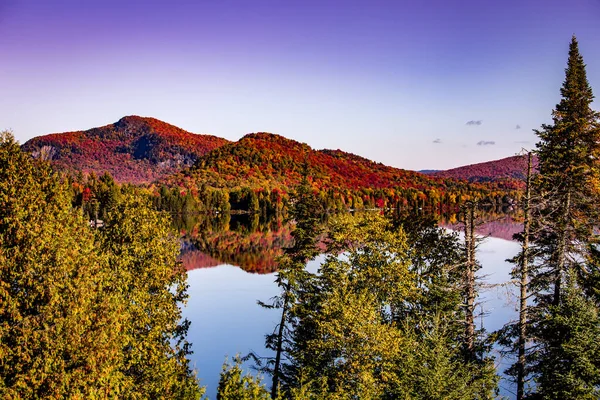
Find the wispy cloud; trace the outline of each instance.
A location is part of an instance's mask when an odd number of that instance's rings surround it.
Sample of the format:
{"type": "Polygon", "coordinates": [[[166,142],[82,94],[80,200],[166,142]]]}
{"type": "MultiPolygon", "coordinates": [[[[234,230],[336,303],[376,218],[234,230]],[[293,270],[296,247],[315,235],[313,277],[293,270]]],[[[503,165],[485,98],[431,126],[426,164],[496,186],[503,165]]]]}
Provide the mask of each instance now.
{"type": "Polygon", "coordinates": [[[477,126],[482,125],[482,120],[471,120],[467,122],[466,125],[471,126],[477,126]]]}
{"type": "Polygon", "coordinates": [[[433,143],[436,144],[441,144],[442,142],[440,138],[435,138],[437,139],[433,140],[433,143]]]}
{"type": "Polygon", "coordinates": [[[517,130],[521,129],[521,127],[518,123],[515,128],[517,130]]]}
{"type": "Polygon", "coordinates": [[[530,141],[523,140],[525,141],[516,141],[513,143],[520,144],[530,144],[530,141]]]}
{"type": "Polygon", "coordinates": [[[486,141],[482,140],[477,143],[478,146],[482,146],[495,145],[495,141],[486,141]]]}

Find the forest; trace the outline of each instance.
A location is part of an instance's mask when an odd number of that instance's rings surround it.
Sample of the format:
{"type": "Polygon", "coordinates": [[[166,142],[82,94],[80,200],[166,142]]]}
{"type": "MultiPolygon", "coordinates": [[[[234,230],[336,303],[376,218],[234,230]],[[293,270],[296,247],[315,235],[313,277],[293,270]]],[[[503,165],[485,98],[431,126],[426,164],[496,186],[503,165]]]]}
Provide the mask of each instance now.
{"type": "Polygon", "coordinates": [[[260,268],[276,268],[270,260],[276,259],[278,296],[259,305],[277,314],[278,324],[264,327],[268,356],[250,351],[224,363],[216,399],[496,399],[500,371],[515,381],[517,399],[600,399],[600,252],[598,230],[600,194],[600,114],[592,108],[593,94],[575,36],[570,45],[560,101],[552,112],[552,123],[540,126],[537,147],[523,156],[522,183],[504,187],[452,180],[434,181],[417,174],[405,174],[340,151],[315,151],[272,134],[252,134],[237,143],[222,143],[186,169],[149,185],[120,184],[108,173],[100,175],[54,169],[46,157],[33,157],[7,132],[0,133],[0,398],[145,399],[201,399],[205,391],[187,360],[194,346],[185,339],[191,322],[182,318],[181,307],[187,299],[186,273],[180,260],[180,233],[199,226],[172,220],[173,215],[203,214],[203,234],[191,235],[197,248],[214,242],[225,257],[231,257],[229,235],[243,235],[246,241],[234,254],[250,253],[266,239],[240,230],[217,235],[219,224],[232,212],[245,212],[259,224],[261,214],[274,214],[294,224],[290,231],[278,225],[276,239],[284,248],[260,268]],[[519,291],[519,319],[494,332],[476,329],[475,304],[478,294],[477,226],[483,205],[499,205],[508,201],[519,209],[524,228],[515,236],[521,251],[513,256],[512,278],[519,291]],[[432,212],[455,208],[461,233],[438,227],[432,212]],[[498,346],[515,361],[505,372],[495,369],[491,346],[498,346]],[[321,254],[326,255],[316,274],[306,271],[306,263],[321,254]],[[259,372],[258,376],[242,369],[250,361],[259,372]],[[339,212],[372,208],[376,211],[356,213],[339,212]]]}

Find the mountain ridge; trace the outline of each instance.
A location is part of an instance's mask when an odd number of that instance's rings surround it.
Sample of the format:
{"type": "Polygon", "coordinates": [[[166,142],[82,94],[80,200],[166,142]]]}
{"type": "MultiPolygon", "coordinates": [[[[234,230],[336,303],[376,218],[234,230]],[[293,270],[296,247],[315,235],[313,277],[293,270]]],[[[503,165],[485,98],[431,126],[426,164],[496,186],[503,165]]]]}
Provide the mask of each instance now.
{"type": "Polygon", "coordinates": [[[249,205],[249,191],[260,194],[261,199],[268,195],[279,199],[291,191],[300,181],[304,170],[308,172],[314,192],[338,209],[361,207],[398,207],[402,206],[431,207],[441,204],[456,204],[464,194],[467,198],[478,197],[502,198],[502,190],[515,189],[516,185],[507,185],[501,180],[500,186],[492,179],[466,181],[455,172],[444,175],[444,171],[430,175],[390,166],[338,149],[315,150],[307,144],[274,133],[262,132],[248,133],[235,143],[215,136],[193,134],[175,126],[151,117],[127,116],[112,124],[87,130],[45,135],[34,138],[24,144],[23,148],[37,157],[51,160],[58,168],[68,171],[101,174],[108,171],[119,182],[154,184],[158,187],[181,187],[181,193],[191,193],[195,196],[206,196],[206,189],[215,190],[225,189],[238,198],[231,203],[249,205]]]}
{"type": "MultiPolygon", "coordinates": [[[[500,159],[472,164],[441,171],[435,171],[428,174],[435,177],[460,179],[475,183],[495,182],[502,186],[510,188],[519,188],[523,186],[526,177],[527,165],[527,155],[516,155],[500,159]]],[[[532,162],[534,171],[537,170],[537,157],[533,155],[532,162]]]]}
{"type": "Polygon", "coordinates": [[[79,171],[99,173],[109,172],[117,181],[135,183],[148,183],[178,171],[193,164],[197,158],[216,148],[230,142],[225,139],[210,135],[192,133],[152,117],[142,117],[133,115],[123,117],[115,123],[82,131],[47,134],[33,138],[23,144],[23,149],[32,153],[34,157],[39,157],[51,160],[59,168],[73,172],[79,171]]]}

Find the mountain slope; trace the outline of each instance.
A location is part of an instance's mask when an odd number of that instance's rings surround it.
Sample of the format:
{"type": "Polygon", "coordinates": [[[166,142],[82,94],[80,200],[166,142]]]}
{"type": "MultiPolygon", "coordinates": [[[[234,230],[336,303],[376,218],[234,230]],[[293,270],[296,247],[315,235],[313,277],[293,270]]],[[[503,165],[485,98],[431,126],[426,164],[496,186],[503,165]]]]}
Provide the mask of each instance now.
{"type": "MultiPolygon", "coordinates": [[[[527,167],[527,156],[511,156],[503,159],[469,165],[442,171],[437,171],[429,175],[436,177],[462,179],[471,182],[495,182],[501,186],[512,188],[521,187],[526,175],[527,167]]],[[[537,167],[537,158],[533,157],[533,164],[535,170],[537,167]]]]}
{"type": "Polygon", "coordinates": [[[100,174],[107,171],[113,175],[117,181],[136,183],[150,182],[176,172],[187,166],[191,165],[201,156],[214,149],[229,143],[226,139],[219,138],[214,136],[194,134],[156,119],[136,116],[127,116],[112,124],[83,131],[52,134],[33,138],[24,144],[23,148],[37,157],[49,159],[60,168],[72,171],[94,172],[100,174]]]}
{"type": "Polygon", "coordinates": [[[341,150],[313,150],[307,145],[272,133],[262,133],[247,134],[237,142],[227,144],[198,159],[194,166],[168,178],[162,182],[170,186],[176,185],[194,190],[200,187],[226,188],[232,190],[246,187],[258,192],[279,189],[287,192],[299,183],[305,164],[308,169],[308,174],[315,192],[322,196],[336,196],[335,192],[348,194],[339,198],[348,205],[349,192],[360,193],[362,199],[370,199],[378,206],[393,204],[401,199],[418,198],[431,200],[431,205],[444,200],[444,196],[449,193],[461,193],[490,192],[490,187],[476,184],[470,185],[465,182],[428,176],[417,172],[390,167],[341,150]],[[376,199],[381,199],[382,203],[378,203],[376,199]]]}

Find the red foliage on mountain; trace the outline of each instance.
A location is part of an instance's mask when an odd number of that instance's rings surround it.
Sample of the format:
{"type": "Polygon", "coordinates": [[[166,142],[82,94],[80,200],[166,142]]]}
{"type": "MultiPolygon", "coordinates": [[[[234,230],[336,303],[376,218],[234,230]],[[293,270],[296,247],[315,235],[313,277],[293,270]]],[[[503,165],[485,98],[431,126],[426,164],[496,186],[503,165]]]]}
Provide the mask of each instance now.
{"type": "Polygon", "coordinates": [[[193,187],[202,184],[216,188],[232,188],[246,187],[270,190],[277,188],[286,190],[294,187],[300,180],[304,166],[308,167],[309,175],[316,195],[333,189],[338,193],[364,191],[382,191],[389,197],[394,189],[411,190],[441,197],[450,184],[452,191],[461,190],[468,191],[477,190],[478,185],[468,185],[464,182],[428,176],[417,172],[390,167],[341,150],[314,150],[307,145],[275,134],[261,132],[246,135],[237,142],[227,144],[198,159],[194,166],[168,178],[168,184],[193,187]]]}
{"type": "Polygon", "coordinates": [[[107,171],[119,182],[140,183],[150,182],[176,172],[187,166],[191,165],[201,156],[216,148],[228,144],[227,140],[215,136],[195,134],[153,118],[134,116],[127,116],[112,124],[83,131],[51,134],[34,138],[24,144],[23,148],[37,157],[49,159],[60,168],[70,171],[95,172],[98,176],[107,171]]]}
{"type": "MultiPolygon", "coordinates": [[[[514,156],[498,160],[469,165],[443,171],[437,171],[430,175],[436,177],[462,179],[471,182],[495,182],[501,187],[511,189],[522,188],[527,169],[527,155],[523,156],[514,156]]],[[[537,157],[533,157],[533,168],[537,169],[537,157]]]]}

